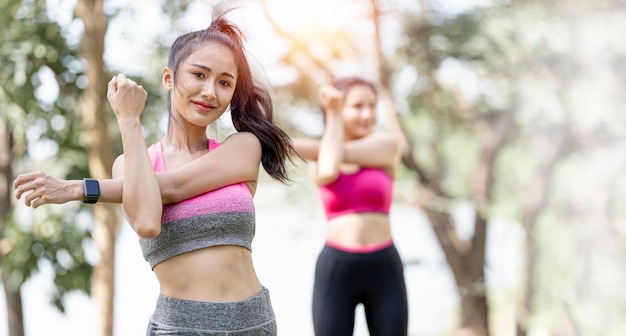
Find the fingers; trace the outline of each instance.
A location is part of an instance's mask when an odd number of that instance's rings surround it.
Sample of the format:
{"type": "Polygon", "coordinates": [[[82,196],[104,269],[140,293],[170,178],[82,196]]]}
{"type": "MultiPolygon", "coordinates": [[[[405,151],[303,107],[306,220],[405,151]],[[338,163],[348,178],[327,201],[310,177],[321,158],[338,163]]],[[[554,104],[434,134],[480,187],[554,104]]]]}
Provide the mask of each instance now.
{"type": "Polygon", "coordinates": [[[135,118],[139,117],[143,110],[147,99],[147,91],[140,85],[120,73],[113,77],[109,82],[108,87],[107,98],[118,120],[129,118],[135,118]]]}
{"type": "Polygon", "coordinates": [[[138,94],[138,98],[147,98],[147,91],[143,87],[143,86],[128,78],[122,74],[118,74],[117,77],[117,91],[127,91],[134,94],[138,94]]]}
{"type": "Polygon", "coordinates": [[[144,88],[140,85],[139,85],[134,81],[128,78],[124,74],[120,74],[116,75],[109,81],[108,86],[108,92],[114,94],[124,89],[133,88],[138,88],[145,92],[144,88]]]}
{"type": "Polygon", "coordinates": [[[24,198],[24,201],[25,205],[30,207],[35,208],[40,205],[37,201],[39,201],[41,200],[41,196],[40,196],[34,191],[30,193],[24,198]]]}
{"type": "Polygon", "coordinates": [[[343,104],[343,93],[330,85],[325,85],[320,88],[319,93],[319,97],[320,103],[324,109],[328,113],[335,113],[342,108],[343,104]]]}
{"type": "Polygon", "coordinates": [[[34,189],[33,182],[38,178],[47,176],[46,174],[40,171],[36,171],[38,172],[27,173],[19,175],[15,180],[13,184],[13,187],[15,191],[15,198],[20,199],[23,193],[34,189]]]}
{"type": "Polygon", "coordinates": [[[109,97],[116,92],[117,92],[117,76],[113,76],[111,80],[108,82],[107,93],[107,97],[109,97]]]}
{"type": "Polygon", "coordinates": [[[39,171],[37,172],[27,173],[18,176],[14,182],[15,197],[20,200],[23,196],[24,205],[35,208],[46,203],[46,196],[45,182],[49,177],[44,173],[39,171]]]}
{"type": "Polygon", "coordinates": [[[128,78],[123,74],[118,74],[116,77],[116,82],[117,88],[120,92],[123,89],[132,89],[136,87],[139,88],[144,89],[134,81],[133,80],[128,78]]]}

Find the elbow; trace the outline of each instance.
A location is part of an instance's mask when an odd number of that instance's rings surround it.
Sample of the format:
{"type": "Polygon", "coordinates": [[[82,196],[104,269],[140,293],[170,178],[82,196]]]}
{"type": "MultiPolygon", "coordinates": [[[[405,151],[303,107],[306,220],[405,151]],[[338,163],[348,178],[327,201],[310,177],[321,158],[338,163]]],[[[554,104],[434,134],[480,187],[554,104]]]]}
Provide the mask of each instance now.
{"type": "Polygon", "coordinates": [[[160,229],[152,228],[136,227],[135,230],[138,235],[142,238],[154,238],[160,235],[160,229]]]}
{"type": "Polygon", "coordinates": [[[133,224],[133,228],[138,235],[142,238],[154,238],[160,235],[161,230],[160,223],[158,224],[160,225],[154,225],[154,223],[138,223],[134,225],[133,224]]]}
{"type": "Polygon", "coordinates": [[[326,185],[331,183],[337,179],[339,175],[339,164],[334,164],[330,162],[325,162],[327,163],[318,164],[316,174],[316,178],[318,185],[326,185]]]}
{"type": "Polygon", "coordinates": [[[333,182],[337,179],[338,175],[338,171],[333,171],[335,172],[328,172],[326,173],[322,172],[318,172],[317,179],[317,183],[320,185],[327,185],[333,182]]]}
{"type": "Polygon", "coordinates": [[[394,138],[395,146],[395,151],[399,157],[403,157],[406,155],[410,154],[410,150],[411,148],[410,144],[405,136],[404,136],[400,134],[394,138]]]}

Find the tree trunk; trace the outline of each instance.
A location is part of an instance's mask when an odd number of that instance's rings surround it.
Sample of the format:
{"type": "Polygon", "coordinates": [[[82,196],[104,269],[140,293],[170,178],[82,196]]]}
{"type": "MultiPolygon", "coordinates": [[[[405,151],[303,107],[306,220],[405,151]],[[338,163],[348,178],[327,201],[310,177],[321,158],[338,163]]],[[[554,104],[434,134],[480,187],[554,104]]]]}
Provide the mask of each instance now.
{"type": "Polygon", "coordinates": [[[487,320],[488,314],[487,296],[484,294],[469,295],[461,298],[461,330],[464,330],[473,335],[478,336],[489,335],[489,324],[487,320]]]}
{"type": "MultiPolygon", "coordinates": [[[[102,0],[79,0],[76,7],[76,15],[84,22],[84,35],[82,39],[82,53],[88,65],[85,71],[89,83],[76,107],[81,116],[88,135],[89,168],[91,176],[100,179],[110,178],[113,159],[112,144],[108,134],[107,119],[105,112],[107,75],[104,71],[103,55],[104,51],[104,39],[107,27],[102,0]]],[[[113,332],[114,274],[115,242],[118,219],[117,212],[118,207],[111,204],[99,204],[94,206],[95,227],[93,233],[93,238],[100,255],[100,262],[95,267],[92,280],[91,294],[97,306],[98,316],[97,335],[104,336],[112,336],[113,332]]]]}
{"type": "MultiPolygon", "coordinates": [[[[13,138],[8,120],[0,119],[0,246],[4,236],[5,224],[9,216],[11,201],[12,176],[13,138]]],[[[2,274],[2,282],[4,289],[6,303],[8,327],[9,331],[8,336],[24,336],[24,327],[22,301],[20,288],[15,288],[8,280],[5,274],[2,274]]],[[[2,260],[5,252],[0,247],[0,261],[2,260]]]]}
{"type": "Polygon", "coordinates": [[[9,333],[8,336],[25,336],[24,327],[23,312],[21,292],[20,288],[12,288],[14,287],[3,274],[2,278],[2,282],[4,289],[7,311],[7,317],[9,333]]]}
{"type": "Polygon", "coordinates": [[[525,272],[523,286],[524,294],[516,316],[516,336],[527,336],[529,329],[528,320],[532,315],[534,307],[534,299],[535,291],[534,280],[537,268],[539,245],[534,231],[542,213],[549,203],[552,193],[550,183],[558,162],[571,153],[577,142],[572,136],[567,126],[557,131],[552,130],[548,137],[536,145],[537,148],[545,148],[539,157],[539,164],[531,184],[526,188],[528,192],[527,198],[522,200],[522,208],[521,221],[526,233],[525,259],[525,272]]]}
{"type": "Polygon", "coordinates": [[[516,315],[516,336],[526,336],[528,333],[528,327],[527,322],[532,310],[533,305],[534,307],[534,295],[535,291],[534,286],[534,281],[533,281],[538,258],[537,253],[538,245],[533,233],[529,227],[526,231],[527,234],[525,250],[525,255],[526,259],[525,264],[525,272],[523,282],[523,287],[524,291],[523,296],[523,302],[516,315]]]}
{"type": "MultiPolygon", "coordinates": [[[[394,102],[390,92],[389,75],[381,45],[379,20],[380,16],[376,0],[371,0],[372,14],[372,20],[374,24],[376,54],[379,77],[379,82],[382,88],[380,96],[387,108],[387,116],[392,129],[402,135],[406,145],[403,160],[406,167],[417,174],[419,183],[418,187],[431,197],[418,205],[425,210],[454,275],[461,301],[461,329],[470,334],[478,336],[489,336],[488,309],[487,293],[484,274],[487,220],[481,216],[478,210],[475,219],[475,234],[470,242],[459,239],[451,216],[447,213],[441,212],[435,203],[439,193],[438,186],[434,183],[434,188],[424,187],[428,183],[426,175],[420,168],[412,154],[412,146],[399,120],[394,102]]],[[[482,162],[485,167],[481,170],[485,175],[479,177],[477,191],[479,195],[478,199],[488,199],[492,183],[491,168],[500,142],[494,142],[484,153],[482,162]]]]}
{"type": "Polygon", "coordinates": [[[432,203],[422,199],[420,203],[426,213],[452,272],[456,283],[461,302],[460,307],[460,327],[463,332],[470,335],[481,336],[489,335],[489,331],[487,289],[484,276],[486,232],[486,220],[477,214],[475,218],[475,232],[471,243],[460,239],[457,235],[453,220],[448,213],[435,211],[432,203]]]}

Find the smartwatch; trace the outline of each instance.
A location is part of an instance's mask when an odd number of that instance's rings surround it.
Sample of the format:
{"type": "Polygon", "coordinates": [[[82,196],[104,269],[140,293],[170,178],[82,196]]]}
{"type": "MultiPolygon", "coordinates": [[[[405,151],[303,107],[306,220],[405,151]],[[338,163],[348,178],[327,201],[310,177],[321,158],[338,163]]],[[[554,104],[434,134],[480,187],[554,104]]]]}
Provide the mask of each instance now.
{"type": "Polygon", "coordinates": [[[91,178],[84,178],[83,189],[84,187],[84,194],[85,198],[83,201],[84,204],[95,204],[98,200],[100,196],[100,189],[98,180],[91,178]]]}

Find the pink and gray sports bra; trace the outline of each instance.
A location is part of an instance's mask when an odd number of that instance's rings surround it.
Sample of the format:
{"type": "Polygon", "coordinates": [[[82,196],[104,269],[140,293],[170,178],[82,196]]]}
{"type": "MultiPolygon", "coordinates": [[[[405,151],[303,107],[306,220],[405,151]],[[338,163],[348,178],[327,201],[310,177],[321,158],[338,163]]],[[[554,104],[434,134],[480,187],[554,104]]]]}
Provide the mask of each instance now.
{"type": "Polygon", "coordinates": [[[393,179],[383,169],[377,168],[364,168],[353,174],[347,174],[340,172],[338,178],[330,184],[320,187],[321,200],[326,213],[327,220],[346,214],[355,213],[380,213],[389,214],[393,196],[393,179]]]}
{"type": "MultiPolygon", "coordinates": [[[[255,231],[255,209],[251,193],[246,184],[242,182],[211,191],[206,193],[177,203],[163,205],[162,228],[159,236],[152,238],[140,238],[139,242],[144,257],[149,263],[152,268],[161,262],[178,255],[203,248],[220,245],[233,245],[245,247],[250,250],[255,231]]],[[[149,147],[148,152],[155,172],[161,172],[166,171],[164,161],[162,146],[159,142],[149,147]]],[[[209,138],[207,147],[211,150],[220,146],[215,140],[209,138]]]]}

